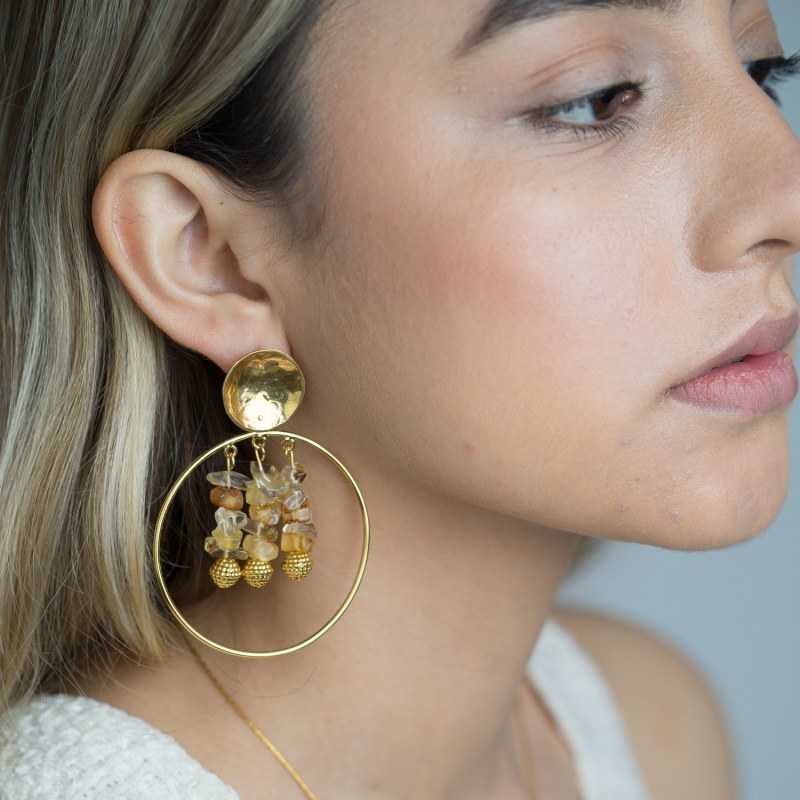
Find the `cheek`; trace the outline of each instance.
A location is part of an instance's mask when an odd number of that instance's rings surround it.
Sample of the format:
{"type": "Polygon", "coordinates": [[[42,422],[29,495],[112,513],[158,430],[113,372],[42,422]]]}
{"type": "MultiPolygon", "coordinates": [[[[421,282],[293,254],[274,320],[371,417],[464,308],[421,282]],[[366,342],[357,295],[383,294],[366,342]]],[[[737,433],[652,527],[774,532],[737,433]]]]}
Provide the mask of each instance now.
{"type": "Polygon", "coordinates": [[[340,232],[329,255],[338,274],[336,300],[325,307],[347,310],[326,318],[325,331],[340,330],[337,341],[352,340],[350,374],[370,376],[353,382],[341,415],[355,404],[364,411],[352,433],[369,453],[381,452],[386,470],[461,498],[548,526],[608,538],[642,541],[683,549],[722,546],[761,530],[778,510],[786,486],[785,417],[773,416],[756,425],[709,419],[663,400],[663,393],[693,361],[688,342],[706,340],[694,282],[680,279],[680,245],[662,233],[681,229],[665,210],[645,209],[644,199],[609,190],[614,202],[574,181],[554,189],[497,174],[476,179],[417,171],[414,159],[375,160],[373,169],[360,171],[337,215],[340,232]],[[764,468],[775,478],[764,481],[764,468]]]}
{"type": "Polygon", "coordinates": [[[372,318],[363,323],[401,342],[392,368],[416,384],[425,371],[422,401],[431,408],[433,428],[446,417],[451,438],[464,442],[481,436],[501,443],[496,429],[508,424],[511,438],[527,420],[540,456],[563,444],[578,423],[585,427],[584,442],[608,435],[608,430],[635,423],[652,409],[667,384],[660,344],[669,311],[661,285],[664,266],[654,263],[654,252],[637,253],[629,215],[576,193],[549,194],[532,187],[510,192],[508,182],[497,180],[434,199],[403,185],[408,170],[389,181],[398,200],[379,198],[360,216],[360,252],[350,261],[370,265],[358,274],[359,307],[372,318]],[[597,419],[605,419],[605,434],[597,419]]]}

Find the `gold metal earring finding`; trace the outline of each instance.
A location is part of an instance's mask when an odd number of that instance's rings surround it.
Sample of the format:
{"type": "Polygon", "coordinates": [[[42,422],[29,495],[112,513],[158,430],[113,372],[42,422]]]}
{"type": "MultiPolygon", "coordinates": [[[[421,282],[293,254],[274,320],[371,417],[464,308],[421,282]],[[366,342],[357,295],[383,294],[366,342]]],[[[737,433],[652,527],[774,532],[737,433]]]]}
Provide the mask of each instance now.
{"type": "Polygon", "coordinates": [[[225,410],[232,421],[247,433],[228,439],[204,453],[185,469],[168,492],[156,522],[153,544],[155,573],[168,609],[187,633],[213,649],[240,657],[262,658],[296,651],[316,640],[335,624],[353,600],[363,578],[369,547],[369,519],[361,491],[345,466],[320,444],[301,435],[272,429],[288,420],[302,401],[306,382],[297,363],[283,351],[263,350],[248,354],[237,362],[227,374],[222,391],[225,410]],[[310,554],[316,543],[317,534],[306,492],[299,487],[306,477],[306,470],[295,462],[295,442],[308,444],[333,462],[354,490],[361,510],[363,534],[362,554],[355,579],[343,603],[325,625],[295,646],[269,651],[243,651],[223,645],[207,638],[189,623],[172,600],[163,573],[161,539],[165,520],[174,497],[189,475],[209,458],[222,450],[226,459],[226,470],[208,473],[207,479],[212,485],[210,500],[215,507],[216,525],[205,541],[205,549],[215,560],[209,571],[211,578],[218,588],[232,588],[242,577],[251,587],[262,588],[271,580],[275,570],[271,563],[284,551],[282,571],[295,582],[309,576],[314,564],[310,554]],[[279,470],[266,460],[266,442],[271,437],[281,437],[281,449],[290,462],[279,470]],[[239,452],[237,444],[250,439],[254,455],[250,468],[251,478],[235,470],[235,460],[239,452]]]}

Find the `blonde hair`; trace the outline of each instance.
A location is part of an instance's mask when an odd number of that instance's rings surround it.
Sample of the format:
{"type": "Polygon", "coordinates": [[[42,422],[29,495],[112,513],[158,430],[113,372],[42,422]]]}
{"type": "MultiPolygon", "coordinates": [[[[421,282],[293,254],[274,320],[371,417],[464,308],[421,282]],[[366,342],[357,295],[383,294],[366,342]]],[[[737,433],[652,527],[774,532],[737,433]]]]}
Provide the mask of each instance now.
{"type": "MultiPolygon", "coordinates": [[[[297,127],[303,111],[294,84],[308,31],[323,4],[317,0],[172,0],[165,2],[86,0],[79,2],[2,3],[0,26],[3,35],[0,120],[0,233],[2,385],[0,389],[0,483],[6,490],[0,539],[0,712],[54,681],[57,685],[112,646],[147,655],[163,654],[168,630],[153,582],[149,549],[153,519],[161,496],[181,467],[228,431],[217,401],[222,375],[211,363],[168,340],[138,309],[103,258],[92,232],[89,209],[93,190],[105,168],[120,154],[135,148],[172,149],[211,164],[245,188],[273,194],[291,184],[302,161],[297,127]]],[[[188,521],[177,514],[176,531],[188,521]]]]}

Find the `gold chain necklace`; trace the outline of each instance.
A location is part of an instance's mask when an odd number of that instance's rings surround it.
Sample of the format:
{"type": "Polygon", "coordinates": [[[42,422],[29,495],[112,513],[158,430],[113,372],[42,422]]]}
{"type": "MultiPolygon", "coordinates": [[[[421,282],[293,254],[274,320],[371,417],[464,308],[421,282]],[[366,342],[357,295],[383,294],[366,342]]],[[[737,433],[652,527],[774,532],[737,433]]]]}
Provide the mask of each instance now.
{"type": "MultiPolygon", "coordinates": [[[[539,789],[534,766],[531,760],[533,749],[523,705],[520,701],[515,706],[515,712],[517,727],[517,737],[521,751],[520,760],[523,769],[527,792],[531,800],[537,800],[539,796],[539,789]]],[[[524,676],[523,681],[525,687],[533,696],[533,688],[528,678],[524,676]]]]}
{"type": "MultiPolygon", "coordinates": [[[[233,698],[214,674],[187,637],[185,637],[186,646],[200,667],[232,710],[247,726],[273,755],[295,781],[308,800],[317,800],[316,796],[274,744],[255,724],[244,712],[242,708],[233,698]]],[[[532,753],[531,743],[521,704],[517,704],[515,711],[518,738],[520,742],[523,755],[532,753]]],[[[530,800],[538,800],[538,789],[534,770],[529,758],[521,757],[524,773],[530,800]]]]}
{"type": "Polygon", "coordinates": [[[253,723],[227,691],[208,666],[188,639],[186,637],[186,645],[198,664],[227,703],[236,714],[270,751],[291,776],[309,800],[317,800],[316,796],[267,736],[253,723]]]}

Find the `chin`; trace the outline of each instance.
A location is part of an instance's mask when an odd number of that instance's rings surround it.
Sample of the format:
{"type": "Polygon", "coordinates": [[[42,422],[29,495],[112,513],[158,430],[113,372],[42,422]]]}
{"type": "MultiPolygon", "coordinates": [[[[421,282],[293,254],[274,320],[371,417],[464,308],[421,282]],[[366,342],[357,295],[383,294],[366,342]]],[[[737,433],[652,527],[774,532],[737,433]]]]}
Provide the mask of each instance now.
{"type": "Polygon", "coordinates": [[[679,551],[699,551],[725,548],[751,540],[766,530],[774,521],[780,512],[787,495],[789,473],[787,456],[783,464],[762,464],[763,470],[754,481],[753,464],[743,469],[732,467],[729,473],[718,476],[718,480],[706,482],[684,496],[673,495],[668,505],[655,504],[641,527],[620,538],[679,551]]]}
{"type": "Polygon", "coordinates": [[[717,514],[698,515],[696,524],[687,524],[682,532],[666,531],[661,536],[657,535],[643,541],[664,548],[679,551],[702,551],[722,549],[746,542],[757,537],[769,527],[778,515],[783,502],[783,498],[778,499],[751,495],[742,497],[743,504],[749,504],[747,511],[740,519],[731,519],[729,514],[717,514]]]}
{"type": "Polygon", "coordinates": [[[651,458],[647,472],[638,469],[626,475],[622,469],[617,478],[617,491],[611,490],[613,477],[607,474],[604,484],[609,489],[600,505],[605,511],[589,520],[574,520],[572,530],[598,538],[641,543],[678,551],[699,551],[725,548],[751,540],[766,530],[778,516],[787,496],[790,472],[790,455],[786,431],[769,430],[761,426],[729,433],[720,441],[693,448],[686,458],[672,459],[674,451],[664,448],[660,462],[651,458]]]}

